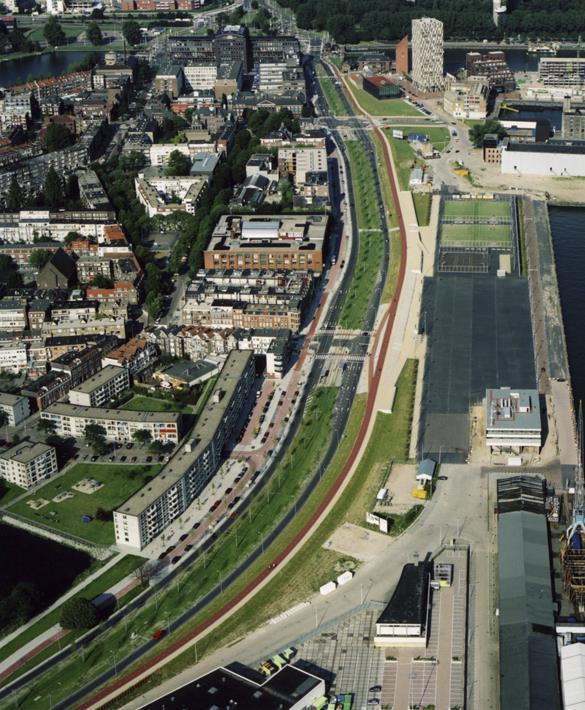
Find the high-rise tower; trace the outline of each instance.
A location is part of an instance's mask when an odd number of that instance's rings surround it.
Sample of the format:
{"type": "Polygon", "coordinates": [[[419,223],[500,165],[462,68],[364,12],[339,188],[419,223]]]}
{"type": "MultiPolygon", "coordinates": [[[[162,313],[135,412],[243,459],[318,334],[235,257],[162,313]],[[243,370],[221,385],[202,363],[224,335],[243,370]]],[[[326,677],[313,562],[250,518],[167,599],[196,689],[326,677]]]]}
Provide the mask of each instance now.
{"type": "Polygon", "coordinates": [[[443,87],[443,22],[433,18],[422,18],[412,21],[412,77],[414,85],[419,91],[429,93],[440,91],[443,87]]]}

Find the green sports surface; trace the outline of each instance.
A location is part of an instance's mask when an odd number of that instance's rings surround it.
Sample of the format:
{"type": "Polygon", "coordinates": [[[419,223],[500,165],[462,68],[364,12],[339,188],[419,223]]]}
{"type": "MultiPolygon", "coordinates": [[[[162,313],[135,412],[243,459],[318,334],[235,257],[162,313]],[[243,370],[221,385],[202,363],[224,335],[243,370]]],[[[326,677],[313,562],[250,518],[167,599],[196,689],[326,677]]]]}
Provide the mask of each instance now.
{"type": "Polygon", "coordinates": [[[500,248],[511,248],[512,244],[512,228],[508,225],[476,224],[442,224],[441,229],[441,242],[443,246],[480,246],[500,248]]]}
{"type": "Polygon", "coordinates": [[[511,207],[509,202],[504,200],[445,200],[443,204],[443,215],[447,218],[467,218],[471,219],[480,218],[511,218],[511,207]]]}

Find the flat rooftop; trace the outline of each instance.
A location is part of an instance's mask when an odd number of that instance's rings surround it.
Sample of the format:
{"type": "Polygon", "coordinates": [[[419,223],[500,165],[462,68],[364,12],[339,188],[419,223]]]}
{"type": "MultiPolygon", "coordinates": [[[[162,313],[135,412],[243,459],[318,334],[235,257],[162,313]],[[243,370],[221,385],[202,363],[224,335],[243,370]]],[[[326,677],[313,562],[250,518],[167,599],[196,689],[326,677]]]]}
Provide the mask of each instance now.
{"type": "Polygon", "coordinates": [[[90,394],[99,387],[103,386],[113,379],[124,374],[124,368],[113,365],[107,365],[94,375],[84,381],[71,390],[71,392],[79,392],[87,394],[90,394]]]}
{"type": "Polygon", "coordinates": [[[508,142],[506,149],[509,152],[515,152],[551,154],[570,154],[585,155],[585,141],[559,141],[561,140],[547,143],[520,143],[508,142]]]}
{"type": "Polygon", "coordinates": [[[0,405],[9,406],[13,406],[17,404],[21,400],[26,398],[22,395],[16,395],[3,392],[0,392],[0,405]]]}
{"type": "Polygon", "coordinates": [[[42,443],[21,442],[0,453],[0,458],[10,461],[15,461],[19,463],[26,464],[43,454],[44,454],[52,449],[52,447],[42,443]]]}
{"type": "Polygon", "coordinates": [[[428,562],[422,561],[416,565],[409,563],[404,566],[397,586],[388,604],[376,622],[382,624],[398,625],[405,624],[418,624],[424,627],[426,620],[426,606],[428,591],[428,586],[431,568],[428,562]]]}
{"type": "Polygon", "coordinates": [[[486,394],[486,428],[488,432],[495,430],[518,431],[541,431],[540,403],[538,391],[534,389],[515,389],[503,387],[496,389],[487,389],[486,394]]]}
{"type": "Polygon", "coordinates": [[[261,678],[253,680],[254,673],[243,675],[229,667],[220,667],[163,697],[147,705],[143,706],[143,710],[162,710],[166,708],[209,710],[218,710],[222,708],[236,708],[240,710],[288,710],[294,707],[304,707],[299,704],[308,693],[312,693],[324,682],[315,676],[294,666],[286,665],[267,679],[261,678]]]}
{"type": "Polygon", "coordinates": [[[161,412],[149,412],[126,410],[110,408],[89,407],[61,402],[55,402],[45,409],[44,413],[71,417],[86,418],[100,420],[112,420],[143,423],[158,423],[163,424],[174,423],[178,423],[181,415],[177,413],[161,412]]]}
{"type": "Polygon", "coordinates": [[[252,351],[240,351],[234,350],[229,355],[206,405],[189,437],[189,441],[181,447],[156,477],[118,508],[117,512],[128,515],[139,515],[169,489],[177,484],[187,473],[204,450],[209,446],[222,422],[237,386],[253,356],[252,351]],[[214,402],[216,393],[223,393],[218,402],[214,402]]]}

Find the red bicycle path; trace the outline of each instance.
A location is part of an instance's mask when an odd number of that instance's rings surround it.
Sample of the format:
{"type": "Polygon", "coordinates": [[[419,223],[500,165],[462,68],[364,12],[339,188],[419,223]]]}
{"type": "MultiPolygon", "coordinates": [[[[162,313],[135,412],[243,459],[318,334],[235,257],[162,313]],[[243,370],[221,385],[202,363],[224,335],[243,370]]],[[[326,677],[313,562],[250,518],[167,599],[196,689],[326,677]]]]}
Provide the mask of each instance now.
{"type": "MultiPolygon", "coordinates": [[[[234,608],[251,595],[295,549],[305,543],[307,537],[334,498],[344,482],[356,461],[375,409],[375,402],[383,366],[387,353],[396,316],[399,299],[403,286],[406,269],[406,233],[396,185],[396,180],[386,142],[380,128],[374,125],[374,130],[382,139],[382,144],[386,166],[390,179],[391,192],[398,218],[401,242],[401,253],[397,287],[387,312],[384,332],[377,364],[372,376],[364,415],[356,440],[347,460],[339,475],[317,508],[303,527],[280,553],[273,558],[270,564],[251,581],[245,588],[235,595],[218,610],[195,628],[181,636],[161,652],[138,667],[115,681],[78,706],[79,710],[94,707],[109,696],[145,674],[149,669],[153,668],[218,622],[234,608]]],[[[370,118],[361,108],[351,93],[345,89],[349,99],[360,113],[370,118]]],[[[127,692],[147,681],[147,677],[139,680],[123,692],[127,692]]]]}

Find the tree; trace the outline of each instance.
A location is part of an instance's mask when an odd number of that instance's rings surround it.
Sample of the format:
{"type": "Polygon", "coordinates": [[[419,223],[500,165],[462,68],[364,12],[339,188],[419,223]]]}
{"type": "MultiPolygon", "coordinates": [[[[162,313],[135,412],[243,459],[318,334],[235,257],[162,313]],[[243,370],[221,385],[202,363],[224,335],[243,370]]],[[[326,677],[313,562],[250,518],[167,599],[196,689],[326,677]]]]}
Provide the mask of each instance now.
{"type": "Polygon", "coordinates": [[[95,516],[96,520],[103,522],[108,522],[113,519],[113,515],[112,511],[109,511],[100,506],[96,509],[95,516]]]}
{"type": "Polygon", "coordinates": [[[74,231],[68,232],[63,241],[64,246],[68,246],[75,241],[82,240],[84,239],[83,235],[79,233],[74,231]]]}
{"type": "Polygon", "coordinates": [[[51,258],[52,255],[51,252],[45,249],[35,249],[32,253],[29,259],[29,263],[34,268],[39,271],[46,265],[51,258]]]}
{"type": "Polygon", "coordinates": [[[91,278],[89,285],[95,288],[106,289],[111,289],[115,286],[112,280],[101,274],[97,274],[91,278]]]}
{"type": "Polygon", "coordinates": [[[83,630],[93,628],[99,621],[99,614],[97,608],[90,600],[83,597],[73,597],[65,602],[62,606],[60,621],[61,626],[65,629],[72,630],[83,630]]]}
{"type": "Polygon", "coordinates": [[[164,173],[168,176],[184,176],[189,175],[191,164],[189,157],[177,150],[175,150],[170,153],[167,165],[164,173]]]}
{"type": "Polygon", "coordinates": [[[44,36],[48,44],[55,47],[66,43],[66,36],[61,26],[55,17],[51,16],[45,24],[43,31],[44,36]]]}
{"type": "Polygon", "coordinates": [[[55,431],[57,426],[55,422],[51,420],[47,419],[39,419],[37,423],[37,430],[42,433],[49,434],[53,434],[55,431]]]}
{"type": "Polygon", "coordinates": [[[17,180],[16,175],[13,174],[10,185],[6,202],[6,207],[9,212],[16,212],[20,211],[22,204],[22,195],[20,187],[17,180]]]}
{"type": "Polygon", "coordinates": [[[151,291],[147,296],[145,300],[145,306],[147,311],[149,315],[152,319],[157,320],[162,312],[162,301],[161,297],[157,292],[151,291]]]}
{"type": "Polygon", "coordinates": [[[106,434],[107,434],[106,430],[103,426],[96,424],[88,424],[85,428],[84,438],[86,443],[93,451],[95,455],[104,455],[107,451],[106,434]]]}
{"type": "Polygon", "coordinates": [[[93,21],[89,23],[86,32],[86,37],[92,44],[97,46],[101,44],[103,40],[103,35],[101,30],[97,22],[93,21]]]}
{"type": "Polygon", "coordinates": [[[63,201],[63,189],[61,180],[53,167],[50,167],[47,173],[44,184],[44,194],[47,204],[54,209],[59,207],[63,201]]]}
{"type": "Polygon", "coordinates": [[[44,145],[47,152],[51,152],[61,150],[74,142],[74,137],[64,124],[52,123],[47,128],[44,138],[44,145]]]}
{"type": "Polygon", "coordinates": [[[485,135],[492,133],[497,135],[500,139],[506,136],[506,130],[499,121],[492,119],[488,119],[482,124],[477,124],[473,125],[469,132],[469,138],[473,141],[474,146],[478,148],[482,146],[485,135]]]}
{"type": "Polygon", "coordinates": [[[134,432],[132,436],[133,441],[139,445],[146,445],[150,443],[152,439],[151,431],[144,429],[139,429],[134,432]]]}
{"type": "Polygon", "coordinates": [[[131,20],[128,20],[123,23],[122,28],[123,35],[127,42],[133,45],[138,45],[141,41],[142,37],[139,24],[135,21],[131,20]]]}
{"type": "Polygon", "coordinates": [[[153,575],[155,571],[149,562],[145,562],[144,564],[134,570],[134,576],[138,582],[142,587],[146,586],[153,575]]]}

